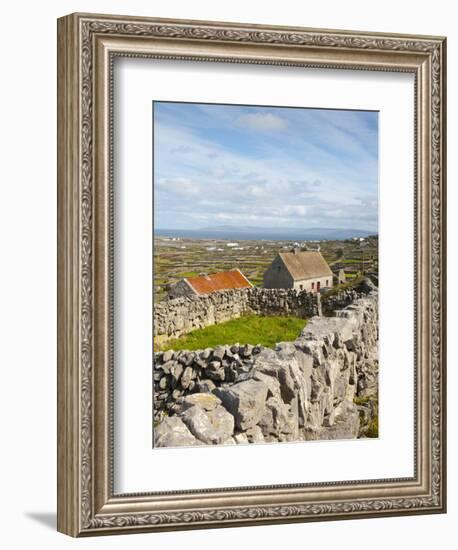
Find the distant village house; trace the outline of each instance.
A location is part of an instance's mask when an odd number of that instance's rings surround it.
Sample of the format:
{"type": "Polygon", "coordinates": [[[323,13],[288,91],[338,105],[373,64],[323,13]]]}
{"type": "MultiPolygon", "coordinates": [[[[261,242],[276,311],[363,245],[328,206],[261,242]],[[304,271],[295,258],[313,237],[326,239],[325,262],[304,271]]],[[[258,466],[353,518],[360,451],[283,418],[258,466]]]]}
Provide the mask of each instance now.
{"type": "Polygon", "coordinates": [[[264,274],[264,287],[272,289],[275,288],[290,288],[298,290],[305,290],[311,292],[319,292],[324,288],[329,288],[333,286],[333,274],[327,263],[319,251],[301,251],[296,248],[290,252],[280,252],[278,254],[264,274]]]}
{"type": "Polygon", "coordinates": [[[250,288],[253,286],[238,268],[230,271],[214,273],[214,274],[183,278],[177,282],[169,286],[168,293],[168,298],[175,298],[185,296],[203,296],[214,292],[233,289],[250,288]]]}

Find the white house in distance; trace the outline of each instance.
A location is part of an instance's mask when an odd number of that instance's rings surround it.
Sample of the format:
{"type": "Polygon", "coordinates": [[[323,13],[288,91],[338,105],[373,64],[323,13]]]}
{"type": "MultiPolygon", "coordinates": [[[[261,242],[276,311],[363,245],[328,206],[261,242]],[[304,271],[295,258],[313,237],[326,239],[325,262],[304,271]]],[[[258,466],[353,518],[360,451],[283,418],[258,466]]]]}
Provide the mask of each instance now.
{"type": "Polygon", "coordinates": [[[311,292],[318,292],[323,288],[329,288],[333,286],[333,274],[320,252],[316,251],[301,251],[296,248],[292,251],[279,253],[264,274],[264,288],[290,288],[298,290],[305,290],[311,292]]]}

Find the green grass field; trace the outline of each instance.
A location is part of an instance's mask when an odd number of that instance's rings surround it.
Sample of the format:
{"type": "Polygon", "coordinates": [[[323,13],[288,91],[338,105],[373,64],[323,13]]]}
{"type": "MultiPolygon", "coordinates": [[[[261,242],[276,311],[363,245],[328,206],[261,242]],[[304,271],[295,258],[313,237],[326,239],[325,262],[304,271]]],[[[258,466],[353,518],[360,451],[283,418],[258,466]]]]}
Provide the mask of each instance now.
{"type": "Polygon", "coordinates": [[[229,344],[260,344],[264,346],[273,348],[277,342],[295,340],[307,323],[306,319],[294,317],[272,317],[252,315],[232,320],[219,324],[193,331],[182,337],[168,341],[161,346],[155,345],[155,351],[163,351],[168,349],[179,350],[197,350],[229,344]]]}

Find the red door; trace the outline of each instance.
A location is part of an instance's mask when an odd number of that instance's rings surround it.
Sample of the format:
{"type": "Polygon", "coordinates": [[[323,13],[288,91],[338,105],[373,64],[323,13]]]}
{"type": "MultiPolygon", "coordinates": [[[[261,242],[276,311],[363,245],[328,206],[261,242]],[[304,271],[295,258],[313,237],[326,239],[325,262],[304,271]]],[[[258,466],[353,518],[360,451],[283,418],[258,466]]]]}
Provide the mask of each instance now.
{"type": "Polygon", "coordinates": [[[320,291],[320,281],[318,281],[317,284],[317,293],[321,292],[320,291]]]}

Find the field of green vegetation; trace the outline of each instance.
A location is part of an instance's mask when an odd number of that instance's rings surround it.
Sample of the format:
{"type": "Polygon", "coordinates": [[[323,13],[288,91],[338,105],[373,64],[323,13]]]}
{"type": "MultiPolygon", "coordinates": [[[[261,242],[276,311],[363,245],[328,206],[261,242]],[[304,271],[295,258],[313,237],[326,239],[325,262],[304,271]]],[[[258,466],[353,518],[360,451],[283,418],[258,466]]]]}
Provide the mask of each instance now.
{"type": "MultiPolygon", "coordinates": [[[[194,239],[185,238],[177,239],[172,236],[168,237],[155,237],[154,246],[154,297],[157,302],[165,297],[167,285],[177,281],[181,278],[195,276],[201,273],[212,273],[239,268],[254,286],[262,286],[263,274],[278,252],[290,250],[294,243],[289,241],[247,240],[238,242],[236,247],[228,247],[228,240],[194,239]]],[[[363,243],[351,239],[300,243],[302,247],[312,250],[319,248],[334,274],[343,268],[349,280],[363,273],[378,273],[378,237],[370,237],[363,243]]]]}
{"type": "Polygon", "coordinates": [[[273,348],[277,342],[295,340],[307,323],[304,318],[249,315],[201,329],[193,331],[179,338],[167,341],[162,347],[155,345],[155,351],[164,351],[168,349],[179,350],[196,350],[236,343],[243,344],[261,345],[273,348]]]}

